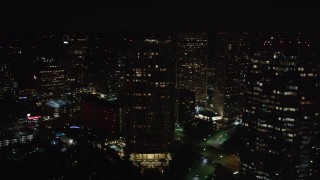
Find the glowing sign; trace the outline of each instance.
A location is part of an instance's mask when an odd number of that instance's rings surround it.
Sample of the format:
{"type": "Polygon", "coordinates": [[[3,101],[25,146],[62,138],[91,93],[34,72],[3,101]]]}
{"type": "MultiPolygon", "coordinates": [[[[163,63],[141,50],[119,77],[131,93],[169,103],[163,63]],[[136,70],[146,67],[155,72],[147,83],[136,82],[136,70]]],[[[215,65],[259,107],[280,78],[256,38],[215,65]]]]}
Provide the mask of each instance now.
{"type": "Polygon", "coordinates": [[[28,116],[28,118],[27,116],[28,120],[36,120],[42,117],[40,116],[28,116]]]}
{"type": "Polygon", "coordinates": [[[75,129],[79,129],[81,127],[79,126],[70,126],[70,128],[75,129]]]}
{"type": "Polygon", "coordinates": [[[63,136],[65,136],[65,133],[61,132],[57,132],[54,134],[58,137],[63,136]]]}
{"type": "Polygon", "coordinates": [[[63,41],[64,44],[68,44],[68,41],[63,41]]]}

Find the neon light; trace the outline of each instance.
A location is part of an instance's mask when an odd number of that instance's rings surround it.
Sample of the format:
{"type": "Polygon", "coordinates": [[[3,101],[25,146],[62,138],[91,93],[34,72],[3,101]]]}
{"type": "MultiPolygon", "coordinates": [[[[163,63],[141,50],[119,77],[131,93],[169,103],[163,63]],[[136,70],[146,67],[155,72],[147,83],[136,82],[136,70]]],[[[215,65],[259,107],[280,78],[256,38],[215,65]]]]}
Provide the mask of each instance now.
{"type": "Polygon", "coordinates": [[[41,118],[41,116],[30,116],[26,118],[28,118],[28,120],[35,120],[41,118]]]}
{"type": "Polygon", "coordinates": [[[79,129],[81,127],[79,126],[70,126],[70,128],[79,129]]]}

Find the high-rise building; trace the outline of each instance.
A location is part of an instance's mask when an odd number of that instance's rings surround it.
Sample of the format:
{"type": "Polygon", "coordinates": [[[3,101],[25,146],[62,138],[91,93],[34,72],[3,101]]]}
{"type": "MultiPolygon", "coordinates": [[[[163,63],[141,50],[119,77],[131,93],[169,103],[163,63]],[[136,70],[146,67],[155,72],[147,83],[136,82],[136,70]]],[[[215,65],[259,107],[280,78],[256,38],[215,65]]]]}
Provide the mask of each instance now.
{"type": "Polygon", "coordinates": [[[6,63],[1,63],[0,66],[0,101],[6,97],[4,96],[10,97],[8,96],[13,96],[15,93],[15,85],[11,67],[6,63]]]}
{"type": "Polygon", "coordinates": [[[17,84],[17,79],[18,79],[16,75],[17,69],[17,58],[22,52],[20,39],[16,37],[12,34],[6,33],[2,34],[0,34],[0,84],[0,98],[2,99],[5,95],[9,95],[10,96],[16,94],[18,83],[17,84]]]}
{"type": "Polygon", "coordinates": [[[84,123],[87,127],[99,132],[102,132],[110,137],[119,137],[123,130],[123,121],[124,117],[123,104],[116,98],[101,98],[98,96],[91,94],[84,94],[81,103],[81,109],[83,117],[84,123]]]}
{"type": "Polygon", "coordinates": [[[214,74],[212,78],[213,80],[211,89],[213,99],[209,105],[216,112],[221,116],[223,116],[224,121],[232,121],[237,119],[241,119],[241,117],[243,110],[243,105],[245,89],[244,79],[245,77],[245,70],[247,65],[249,61],[249,48],[248,35],[245,33],[217,33],[215,40],[215,51],[213,71],[214,74]]]}
{"type": "Polygon", "coordinates": [[[174,137],[174,58],[172,50],[172,40],[165,36],[156,38],[150,35],[152,37],[134,40],[129,48],[128,60],[125,67],[125,94],[127,98],[126,115],[126,152],[132,161],[143,169],[148,168],[162,168],[168,165],[171,155],[168,148],[174,137]]]}
{"type": "Polygon", "coordinates": [[[97,66],[97,88],[98,92],[105,94],[115,94],[120,93],[123,86],[124,72],[124,62],[127,57],[127,47],[129,39],[123,34],[119,34],[109,33],[107,34],[99,34],[94,37],[94,44],[92,48],[92,53],[94,62],[97,66]]]}
{"type": "Polygon", "coordinates": [[[67,81],[67,91],[73,94],[81,93],[84,92],[88,85],[88,72],[87,74],[88,66],[88,41],[89,39],[87,35],[75,34],[69,34],[63,36],[64,53],[64,57],[65,69],[67,81]]]}
{"type": "Polygon", "coordinates": [[[176,89],[176,96],[175,100],[176,100],[175,104],[176,108],[175,113],[175,119],[176,125],[180,126],[184,126],[187,123],[192,123],[194,119],[195,111],[195,92],[193,91],[188,90],[184,89],[176,89]]]}
{"type": "Polygon", "coordinates": [[[43,57],[38,57],[37,59],[37,63],[39,66],[39,71],[36,77],[38,81],[38,92],[44,97],[49,98],[53,98],[64,97],[65,93],[65,83],[66,77],[65,79],[65,74],[62,63],[57,61],[56,59],[47,58],[43,57]]]}
{"type": "Polygon", "coordinates": [[[205,107],[207,98],[207,73],[208,51],[208,39],[207,34],[203,33],[199,34],[191,33],[185,34],[179,34],[177,38],[177,49],[176,72],[176,87],[179,89],[187,89],[195,92],[196,104],[200,106],[205,107]]]}
{"type": "Polygon", "coordinates": [[[243,116],[243,133],[242,142],[243,146],[240,153],[240,176],[244,179],[311,179],[315,172],[318,171],[313,164],[315,162],[314,155],[315,149],[320,146],[313,143],[319,143],[320,118],[319,99],[320,85],[319,78],[320,74],[319,67],[319,45],[312,34],[302,33],[271,33],[269,34],[256,34],[252,48],[254,47],[248,70],[246,74],[246,83],[247,89],[245,101],[245,110],[243,116]]]}

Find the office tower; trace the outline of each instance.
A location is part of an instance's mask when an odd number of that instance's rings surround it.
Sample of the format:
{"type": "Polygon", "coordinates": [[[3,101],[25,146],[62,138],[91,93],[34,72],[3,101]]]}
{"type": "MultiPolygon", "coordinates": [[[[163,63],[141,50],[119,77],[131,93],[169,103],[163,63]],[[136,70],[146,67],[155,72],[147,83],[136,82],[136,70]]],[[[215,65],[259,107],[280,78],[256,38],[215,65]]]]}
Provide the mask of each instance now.
{"type": "Polygon", "coordinates": [[[39,71],[37,75],[34,77],[37,79],[38,83],[38,91],[43,97],[47,99],[54,98],[64,97],[65,93],[65,74],[62,63],[55,59],[42,57],[38,57],[36,61],[37,61],[37,65],[39,66],[39,71]]]}
{"type": "Polygon", "coordinates": [[[213,100],[209,106],[213,108],[220,116],[223,116],[224,122],[233,121],[241,118],[243,110],[243,106],[245,87],[244,81],[245,77],[245,70],[247,65],[249,61],[249,49],[248,34],[244,33],[217,33],[215,40],[215,51],[213,71],[214,72],[212,88],[212,96],[213,100]]]}
{"type": "Polygon", "coordinates": [[[17,121],[17,115],[18,109],[16,101],[17,101],[15,95],[16,91],[16,87],[12,73],[12,69],[8,63],[0,63],[0,114],[0,124],[1,126],[7,124],[15,124],[17,121]]]}
{"type": "Polygon", "coordinates": [[[94,37],[94,45],[92,49],[93,51],[92,55],[96,65],[97,65],[97,71],[94,73],[97,73],[97,88],[98,92],[105,94],[115,94],[120,93],[123,86],[124,72],[124,62],[127,57],[127,46],[129,40],[127,36],[121,33],[117,34],[113,33],[109,33],[107,34],[99,34],[94,37]]]}
{"type": "Polygon", "coordinates": [[[196,104],[197,105],[204,107],[206,106],[207,92],[207,71],[208,51],[207,34],[203,33],[199,34],[191,33],[185,34],[179,34],[177,38],[177,49],[176,72],[176,87],[179,89],[187,89],[195,92],[196,104]]]}
{"type": "Polygon", "coordinates": [[[12,97],[15,93],[15,85],[11,67],[6,63],[0,63],[0,101],[6,98],[12,97]]]}
{"type": "Polygon", "coordinates": [[[44,100],[48,99],[65,97],[65,80],[66,82],[63,60],[63,44],[61,43],[62,37],[58,35],[52,34],[36,34],[33,38],[31,46],[31,54],[33,58],[32,66],[35,67],[34,78],[36,80],[38,93],[44,98],[44,100]]]}
{"type": "Polygon", "coordinates": [[[245,101],[245,110],[243,116],[243,133],[242,142],[243,146],[240,155],[240,174],[243,179],[310,179],[318,169],[314,169],[314,152],[316,147],[320,147],[315,142],[319,143],[319,115],[320,111],[319,106],[319,94],[320,90],[319,73],[319,45],[316,40],[314,35],[309,33],[270,33],[268,34],[256,34],[252,48],[254,47],[248,70],[246,74],[246,83],[247,89],[245,101]]]}
{"type": "Polygon", "coordinates": [[[195,92],[193,91],[188,90],[184,89],[176,89],[175,94],[176,92],[176,96],[175,100],[176,100],[175,104],[176,108],[175,113],[175,119],[176,125],[184,127],[186,123],[192,123],[194,119],[195,111],[195,92]]]}
{"type": "Polygon", "coordinates": [[[0,89],[2,98],[4,97],[4,94],[11,95],[9,96],[17,94],[18,83],[17,82],[18,78],[17,75],[17,71],[19,64],[16,59],[22,54],[21,41],[20,37],[15,36],[14,34],[4,33],[0,35],[0,68],[1,80],[0,78],[1,85],[0,89]]]}
{"type": "Polygon", "coordinates": [[[172,48],[172,40],[168,37],[155,37],[151,35],[148,37],[140,37],[131,42],[129,49],[128,60],[125,65],[126,70],[125,77],[125,95],[127,96],[126,121],[126,138],[127,142],[126,153],[134,163],[143,169],[148,168],[161,168],[167,165],[171,157],[168,147],[174,136],[174,59],[172,48]]]}
{"type": "Polygon", "coordinates": [[[68,34],[63,36],[64,59],[66,76],[67,80],[67,91],[73,94],[77,94],[81,93],[85,91],[88,85],[88,72],[87,74],[88,66],[88,37],[87,35],[77,34],[68,34]]]}

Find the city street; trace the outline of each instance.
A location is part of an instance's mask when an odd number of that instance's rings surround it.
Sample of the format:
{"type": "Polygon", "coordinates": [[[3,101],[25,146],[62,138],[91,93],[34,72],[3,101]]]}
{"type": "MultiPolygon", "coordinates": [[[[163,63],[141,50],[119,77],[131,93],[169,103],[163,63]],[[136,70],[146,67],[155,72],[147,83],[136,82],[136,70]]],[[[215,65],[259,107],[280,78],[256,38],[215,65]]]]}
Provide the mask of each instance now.
{"type": "Polygon", "coordinates": [[[186,143],[191,143],[193,146],[193,151],[199,154],[199,159],[196,159],[191,168],[190,166],[189,172],[185,177],[185,179],[204,179],[213,173],[218,163],[222,164],[225,167],[229,169],[233,172],[237,172],[239,169],[239,158],[234,154],[227,153],[222,146],[223,142],[227,141],[235,131],[235,126],[224,130],[220,130],[207,139],[203,139],[203,141],[199,141],[193,140],[190,142],[192,138],[187,138],[183,132],[182,128],[176,128],[176,140],[186,143]]]}

